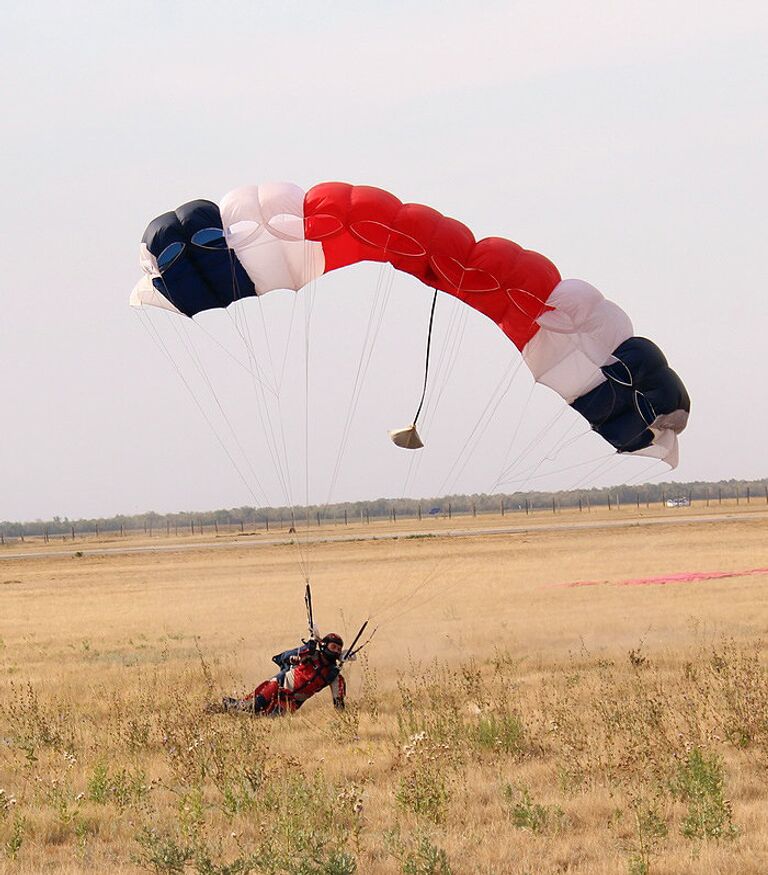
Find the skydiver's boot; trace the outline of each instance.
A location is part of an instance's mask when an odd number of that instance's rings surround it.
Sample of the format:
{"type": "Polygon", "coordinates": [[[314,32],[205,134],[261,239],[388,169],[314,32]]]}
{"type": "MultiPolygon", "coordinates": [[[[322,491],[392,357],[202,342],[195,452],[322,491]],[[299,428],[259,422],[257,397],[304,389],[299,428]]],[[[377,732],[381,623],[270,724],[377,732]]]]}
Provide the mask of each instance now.
{"type": "Polygon", "coordinates": [[[254,707],[254,700],[249,698],[243,699],[239,699],[231,697],[225,697],[223,701],[226,712],[247,712],[252,713],[258,709],[254,707]]]}
{"type": "Polygon", "coordinates": [[[247,700],[242,700],[232,697],[224,697],[219,701],[208,704],[205,708],[206,713],[223,713],[250,712],[254,711],[253,701],[247,700]]]}

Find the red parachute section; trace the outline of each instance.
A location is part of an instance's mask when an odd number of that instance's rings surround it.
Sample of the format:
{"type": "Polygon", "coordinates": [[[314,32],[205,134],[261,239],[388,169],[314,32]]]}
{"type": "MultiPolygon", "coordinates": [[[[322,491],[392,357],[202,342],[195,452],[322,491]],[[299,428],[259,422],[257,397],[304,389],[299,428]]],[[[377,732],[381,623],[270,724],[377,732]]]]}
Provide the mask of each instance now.
{"type": "Polygon", "coordinates": [[[503,238],[486,238],[477,242],[467,226],[424,205],[403,203],[393,195],[378,188],[334,182],[317,185],[308,191],[304,200],[305,239],[321,242],[325,257],[325,272],[363,261],[390,262],[394,268],[409,273],[427,285],[453,295],[493,320],[518,348],[522,349],[538,330],[537,317],[549,309],[545,302],[561,278],[557,269],[547,258],[503,238]]]}

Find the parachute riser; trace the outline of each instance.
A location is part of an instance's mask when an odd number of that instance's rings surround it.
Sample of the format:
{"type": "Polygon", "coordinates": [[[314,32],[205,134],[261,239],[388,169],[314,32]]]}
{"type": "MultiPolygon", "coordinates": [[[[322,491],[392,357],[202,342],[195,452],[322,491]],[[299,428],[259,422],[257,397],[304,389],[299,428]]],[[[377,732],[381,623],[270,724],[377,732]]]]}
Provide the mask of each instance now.
{"type": "Polygon", "coordinates": [[[305,591],[305,604],[307,615],[307,623],[308,633],[311,640],[319,641],[320,637],[318,628],[314,620],[311,588],[309,583],[307,581],[305,591]]]}
{"type": "MultiPolygon", "coordinates": [[[[346,652],[339,658],[339,667],[343,666],[345,662],[354,660],[356,656],[371,640],[377,631],[377,626],[362,644],[358,644],[368,625],[370,619],[366,619],[360,628],[346,652]]],[[[320,642],[321,638],[319,631],[314,619],[311,585],[307,581],[304,596],[307,618],[307,627],[310,641],[320,642]]]]}
{"type": "Polygon", "coordinates": [[[369,621],[368,618],[361,627],[347,651],[342,657],[340,661],[340,666],[343,666],[345,662],[354,660],[359,652],[370,643],[378,628],[376,627],[364,642],[358,646],[356,646],[368,625],[369,621]]]}

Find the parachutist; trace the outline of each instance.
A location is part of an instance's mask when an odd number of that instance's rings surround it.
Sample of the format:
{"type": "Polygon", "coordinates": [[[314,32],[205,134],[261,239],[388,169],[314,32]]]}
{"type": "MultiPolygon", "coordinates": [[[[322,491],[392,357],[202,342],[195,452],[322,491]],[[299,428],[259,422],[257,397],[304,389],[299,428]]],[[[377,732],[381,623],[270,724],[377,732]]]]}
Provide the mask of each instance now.
{"type": "Polygon", "coordinates": [[[326,687],[331,687],[334,708],[341,710],[345,707],[346,684],[341,671],[343,656],[343,639],[335,633],[329,633],[319,640],[311,639],[300,646],[273,656],[272,661],[281,669],[275,676],[263,682],[251,693],[243,699],[224,697],[220,705],[213,706],[208,710],[224,712],[244,712],[268,716],[278,716],[297,711],[307,700],[326,687]]]}

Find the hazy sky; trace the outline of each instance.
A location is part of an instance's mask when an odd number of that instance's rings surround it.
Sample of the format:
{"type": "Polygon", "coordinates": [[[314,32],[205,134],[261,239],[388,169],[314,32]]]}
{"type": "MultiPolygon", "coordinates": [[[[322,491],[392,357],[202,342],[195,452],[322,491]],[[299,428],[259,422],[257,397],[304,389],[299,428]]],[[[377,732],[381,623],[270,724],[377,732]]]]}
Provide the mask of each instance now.
{"type": "Polygon", "coordinates": [[[170,2],[1,4],[0,58],[2,157],[0,372],[2,379],[0,520],[200,509],[286,500],[315,501],[529,488],[567,488],[651,478],[688,480],[767,476],[765,197],[768,144],[768,8],[764,2],[433,2],[170,2]],[[564,275],[586,279],[630,313],[637,333],[656,340],[689,388],[693,408],[676,472],[635,459],[603,459],[610,449],[548,389],[533,385],[523,366],[497,407],[493,390],[520,358],[493,323],[441,295],[436,318],[432,384],[423,427],[428,446],[417,459],[390,444],[385,430],[410,423],[420,393],[430,293],[411,279],[370,264],[323,277],[309,295],[278,291],[243,306],[240,315],[202,314],[196,326],[159,312],[136,313],[126,303],[138,271],[138,243],[149,219],[196,196],[216,199],[235,186],[284,179],[308,186],[331,179],[376,185],[465,221],[478,236],[503,235],[550,257],[564,275]],[[332,476],[370,321],[379,327],[338,474],[332,476]],[[271,386],[266,410],[245,369],[249,355],[239,333],[246,333],[271,386]],[[282,487],[267,447],[270,424],[290,485],[282,487]],[[305,402],[305,322],[309,322],[309,400],[305,402]],[[168,363],[154,331],[174,358],[168,363]]]}

